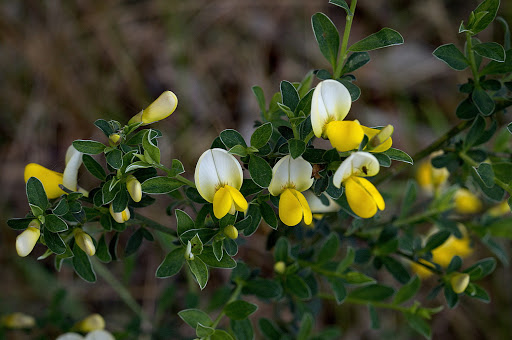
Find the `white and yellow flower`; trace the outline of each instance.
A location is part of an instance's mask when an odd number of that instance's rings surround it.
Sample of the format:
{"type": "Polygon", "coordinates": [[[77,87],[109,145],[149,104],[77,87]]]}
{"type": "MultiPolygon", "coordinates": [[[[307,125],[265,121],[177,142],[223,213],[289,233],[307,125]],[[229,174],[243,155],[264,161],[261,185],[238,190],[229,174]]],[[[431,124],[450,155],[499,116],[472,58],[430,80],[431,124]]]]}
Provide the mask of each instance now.
{"type": "Polygon", "coordinates": [[[273,169],[273,176],[268,189],[273,196],[280,196],[279,205],[279,216],[282,222],[289,226],[294,226],[298,224],[304,219],[304,223],[308,225],[312,223],[312,214],[308,203],[304,196],[301,192],[308,190],[315,180],[311,177],[312,173],[312,165],[301,157],[294,159],[289,155],[287,155],[276,163],[273,169]]]}
{"type": "Polygon", "coordinates": [[[22,233],[17,236],[16,241],[16,250],[19,256],[24,257],[30,254],[39,239],[40,235],[40,223],[36,218],[30,222],[28,227],[22,233]]]}
{"type": "Polygon", "coordinates": [[[233,214],[237,211],[245,211],[248,207],[248,203],[240,191],[243,181],[243,173],[240,165],[236,158],[223,149],[215,148],[206,151],[202,154],[197,163],[194,176],[196,187],[200,195],[207,201],[213,204],[214,216],[219,219],[223,217],[227,214],[233,214]]]}
{"type": "Polygon", "coordinates": [[[131,197],[134,202],[140,202],[142,197],[142,191],[141,184],[137,179],[136,177],[132,175],[128,175],[126,181],[126,186],[129,193],[131,197]]]}
{"type": "Polygon", "coordinates": [[[363,218],[369,218],[374,216],[378,210],[383,210],[385,207],[385,203],[381,195],[372,183],[362,177],[373,176],[377,174],[380,168],[379,163],[375,156],[367,152],[355,152],[345,159],[335,173],[333,179],[334,186],[340,188],[343,183],[345,190],[345,194],[349,205],[355,214],[363,218]]]}
{"type": "Polygon", "coordinates": [[[437,193],[445,184],[449,176],[449,171],[445,168],[436,168],[432,166],[431,161],[432,158],[439,155],[444,152],[440,151],[431,154],[428,159],[422,162],[419,166],[416,174],[416,178],[419,185],[423,191],[430,195],[437,193]]]}
{"type": "Polygon", "coordinates": [[[82,320],[75,324],[73,328],[81,332],[87,333],[90,332],[98,330],[103,330],[105,327],[105,321],[103,317],[99,314],[95,313],[88,316],[82,320]]]}
{"type": "Polygon", "coordinates": [[[162,120],[166,118],[174,112],[177,106],[178,102],[177,96],[173,92],[169,91],[165,91],[151,104],[145,109],[140,112],[129,120],[128,124],[138,123],[142,123],[145,125],[153,123],[162,120]]]}
{"type": "Polygon", "coordinates": [[[77,228],[73,231],[76,244],[88,255],[90,256],[94,256],[96,249],[92,240],[91,236],[86,233],[81,229],[77,228]]]}
{"type": "Polygon", "coordinates": [[[123,223],[129,220],[131,216],[130,212],[128,207],[127,207],[121,212],[114,212],[112,203],[111,205],[110,203],[109,211],[114,220],[118,223],[123,223]]]}

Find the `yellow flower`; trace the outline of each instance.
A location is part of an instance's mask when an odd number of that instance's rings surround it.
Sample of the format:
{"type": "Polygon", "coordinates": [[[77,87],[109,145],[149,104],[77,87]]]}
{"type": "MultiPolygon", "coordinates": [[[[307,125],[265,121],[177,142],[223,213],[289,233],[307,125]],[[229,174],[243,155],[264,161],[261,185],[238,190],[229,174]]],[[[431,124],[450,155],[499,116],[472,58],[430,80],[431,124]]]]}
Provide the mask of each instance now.
{"type": "Polygon", "coordinates": [[[20,257],[24,257],[30,254],[39,239],[40,235],[40,223],[37,219],[33,219],[30,223],[28,227],[22,233],[17,236],[16,241],[16,251],[20,257]]]}
{"type": "Polygon", "coordinates": [[[459,294],[464,292],[468,286],[470,282],[470,275],[466,273],[460,273],[456,272],[458,273],[453,273],[450,278],[450,284],[452,288],[455,293],[459,294]]]}
{"type": "Polygon", "coordinates": [[[364,132],[363,128],[358,121],[343,121],[350,109],[352,101],[350,94],[344,85],[335,80],[324,80],[318,84],[313,93],[311,109],[311,121],[314,134],[319,138],[326,136],[334,148],[341,152],[353,150],[358,147],[364,137],[364,132]]]}
{"type": "Polygon", "coordinates": [[[274,267],[274,271],[279,274],[284,274],[286,269],[286,265],[285,262],[281,261],[279,261],[275,263],[274,267]]]}
{"type": "Polygon", "coordinates": [[[454,197],[455,204],[455,208],[456,212],[463,214],[474,214],[480,212],[482,208],[482,204],[478,197],[468,190],[469,189],[462,188],[457,190],[454,197]]]}
{"type": "Polygon", "coordinates": [[[114,212],[112,204],[110,204],[109,210],[111,215],[116,222],[119,223],[123,223],[129,220],[131,216],[128,207],[127,207],[121,212],[114,212]]]}
{"type": "Polygon", "coordinates": [[[91,314],[76,324],[73,328],[81,332],[87,333],[90,332],[97,330],[103,330],[105,327],[105,321],[103,317],[99,314],[91,314]]]}
{"type": "Polygon", "coordinates": [[[133,117],[129,120],[128,124],[139,123],[141,122],[145,125],[150,124],[155,122],[166,118],[174,112],[178,104],[178,100],[176,96],[173,92],[169,91],[165,91],[151,104],[145,109],[133,117]]]}
{"type": "Polygon", "coordinates": [[[227,225],[223,230],[224,235],[225,235],[229,238],[234,240],[238,238],[238,229],[232,225],[227,225]]]}
{"type": "Polygon", "coordinates": [[[507,201],[506,200],[494,206],[488,210],[489,215],[495,217],[497,217],[502,216],[511,212],[510,206],[509,206],[507,201]]]}
{"type": "Polygon", "coordinates": [[[342,184],[345,186],[345,194],[349,205],[355,214],[363,218],[369,218],[374,216],[378,210],[384,210],[385,203],[381,195],[372,183],[362,177],[372,176],[376,175],[380,169],[378,160],[371,154],[367,152],[355,152],[344,160],[333,176],[333,182],[336,187],[340,188],[342,184]]]}
{"type": "Polygon", "coordinates": [[[89,235],[79,228],[75,228],[73,232],[74,232],[74,237],[77,244],[86,254],[90,256],[94,256],[96,249],[92,240],[91,236],[89,235]]]}
{"type": "Polygon", "coordinates": [[[361,125],[364,132],[364,134],[368,136],[369,141],[364,150],[374,153],[379,153],[387,151],[392,145],[392,140],[391,136],[394,130],[392,125],[388,125],[381,130],[367,127],[361,125]]]}
{"type": "Polygon", "coordinates": [[[310,225],[312,221],[312,214],[309,205],[307,201],[301,192],[309,189],[315,180],[311,177],[312,173],[312,165],[301,157],[294,159],[289,155],[287,155],[276,163],[273,169],[273,176],[268,189],[273,196],[280,196],[279,205],[279,216],[282,222],[290,227],[299,224],[303,218],[306,225],[310,225]]]}
{"type": "Polygon", "coordinates": [[[10,329],[25,329],[34,327],[36,325],[35,320],[32,316],[17,312],[18,313],[13,313],[2,317],[0,323],[2,325],[10,329]]]}
{"type": "Polygon", "coordinates": [[[141,184],[137,179],[136,177],[132,175],[128,175],[126,181],[126,186],[129,193],[131,197],[134,202],[140,202],[142,197],[142,193],[141,184]]]}
{"type": "Polygon", "coordinates": [[[421,163],[418,168],[416,176],[419,186],[427,193],[431,195],[444,185],[449,176],[449,171],[445,168],[436,168],[432,166],[431,162],[431,158],[440,154],[436,152],[431,155],[429,159],[421,163]]]}
{"type": "Polygon", "coordinates": [[[214,216],[219,219],[223,217],[227,214],[233,214],[237,211],[244,211],[248,209],[248,204],[246,200],[240,192],[243,181],[243,176],[242,169],[236,158],[223,149],[215,148],[204,152],[199,159],[197,163],[194,176],[196,187],[200,195],[207,201],[213,204],[214,216]]]}

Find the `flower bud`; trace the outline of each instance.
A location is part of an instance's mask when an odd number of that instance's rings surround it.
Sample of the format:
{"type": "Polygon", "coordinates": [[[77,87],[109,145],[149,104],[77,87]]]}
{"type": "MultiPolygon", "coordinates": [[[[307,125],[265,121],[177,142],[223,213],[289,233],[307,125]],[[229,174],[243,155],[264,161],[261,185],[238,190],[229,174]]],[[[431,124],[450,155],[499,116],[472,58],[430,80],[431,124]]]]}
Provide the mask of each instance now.
{"type": "Polygon", "coordinates": [[[472,214],[480,212],[482,208],[482,204],[478,197],[468,190],[469,189],[462,188],[456,191],[456,193],[454,198],[455,202],[455,209],[458,213],[465,214],[472,214]]]}
{"type": "Polygon", "coordinates": [[[101,330],[105,328],[105,322],[103,317],[99,314],[92,314],[90,315],[79,322],[74,326],[75,329],[81,332],[87,333],[90,332],[97,330],[101,330]]]}
{"type": "Polygon", "coordinates": [[[232,225],[228,225],[228,226],[224,228],[223,233],[229,238],[233,240],[237,239],[238,237],[238,232],[237,228],[232,225]]]}
{"type": "Polygon", "coordinates": [[[138,114],[131,118],[128,124],[131,124],[141,122],[144,124],[150,124],[157,121],[164,119],[174,112],[177,106],[178,100],[176,96],[173,92],[169,91],[165,91],[151,104],[147,108],[143,110],[138,114]]]}
{"type": "Polygon", "coordinates": [[[284,274],[286,269],[286,265],[283,261],[279,261],[275,263],[274,267],[274,271],[279,274],[284,274]]]}
{"type": "Polygon", "coordinates": [[[502,216],[511,212],[511,209],[506,200],[499,204],[495,206],[494,206],[488,210],[488,214],[493,217],[497,217],[502,216]]]}
{"type": "Polygon", "coordinates": [[[141,184],[133,175],[128,175],[126,182],[126,186],[129,193],[134,202],[140,202],[142,197],[142,193],[141,184]]]}
{"type": "Polygon", "coordinates": [[[110,213],[114,220],[118,223],[123,223],[129,220],[130,218],[130,212],[127,206],[122,212],[114,212],[112,204],[111,204],[109,208],[110,213]]]}
{"type": "Polygon", "coordinates": [[[195,257],[193,253],[192,252],[192,245],[190,241],[188,241],[186,249],[184,256],[186,260],[190,260],[190,261],[194,260],[195,257]]]}
{"type": "Polygon", "coordinates": [[[113,146],[118,145],[119,141],[120,141],[121,137],[118,133],[113,133],[109,135],[109,142],[111,146],[113,146]]]}
{"type": "Polygon", "coordinates": [[[367,145],[368,152],[369,151],[373,151],[378,150],[377,148],[383,144],[390,138],[393,133],[394,129],[392,125],[386,125],[382,130],[372,137],[370,139],[367,145]]]}
{"type": "MultiPolygon", "coordinates": [[[[16,237],[16,251],[20,257],[24,257],[30,254],[39,239],[40,235],[40,231],[39,227],[30,226],[16,237]]],[[[39,224],[39,221],[35,220],[30,223],[36,225],[35,221],[39,224]]]]}
{"type": "Polygon", "coordinates": [[[31,316],[21,313],[16,312],[18,313],[13,313],[2,317],[0,324],[10,329],[22,329],[31,328],[35,326],[35,319],[31,316]]]}
{"type": "Polygon", "coordinates": [[[75,228],[77,229],[74,229],[74,235],[75,241],[80,248],[88,255],[90,256],[94,256],[96,249],[92,240],[91,236],[86,233],[79,228],[75,228]]]}
{"type": "Polygon", "coordinates": [[[450,280],[450,284],[452,288],[455,293],[459,294],[464,292],[468,286],[470,282],[470,275],[466,273],[455,273],[451,275],[450,280]]]}

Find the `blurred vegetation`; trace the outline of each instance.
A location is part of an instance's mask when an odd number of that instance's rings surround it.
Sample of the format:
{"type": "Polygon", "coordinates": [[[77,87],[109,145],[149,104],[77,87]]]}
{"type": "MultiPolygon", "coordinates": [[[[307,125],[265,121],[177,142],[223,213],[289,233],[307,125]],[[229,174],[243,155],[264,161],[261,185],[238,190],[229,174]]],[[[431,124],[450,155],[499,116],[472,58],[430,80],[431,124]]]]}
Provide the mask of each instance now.
{"type": "MultiPolygon", "coordinates": [[[[197,158],[225,127],[249,132],[259,111],[250,87],[257,84],[268,94],[278,91],[280,79],[295,81],[309,69],[327,65],[317,48],[310,22],[311,15],[319,11],[327,13],[339,27],[344,23],[343,13],[323,0],[193,1],[162,0],[146,1],[0,1],[0,93],[2,124],[0,130],[1,187],[0,216],[3,221],[12,216],[21,216],[27,211],[22,172],[26,163],[37,162],[51,169],[63,170],[64,153],[74,139],[98,137],[93,121],[100,117],[126,121],[167,89],[174,91],[179,99],[178,109],[171,118],[157,124],[168,140],[162,141],[163,162],[177,157],[183,161],[190,179],[197,158]]],[[[462,47],[463,37],[457,35],[458,25],[476,5],[477,1],[450,0],[403,1],[393,0],[360,1],[352,32],[354,42],[386,25],[400,31],[406,40],[403,46],[374,52],[380,57],[356,73],[363,95],[353,106],[349,118],[395,125],[395,146],[413,154],[453,125],[456,106],[464,96],[457,92],[457,84],[465,81],[470,73],[451,71],[431,54],[438,45],[456,41],[462,47]]],[[[17,311],[33,315],[42,323],[53,319],[56,329],[46,329],[44,334],[56,334],[59,323],[73,323],[91,313],[104,315],[109,330],[120,331],[132,324],[136,329],[138,320],[111,288],[102,280],[93,285],[82,282],[68,267],[56,274],[51,260],[38,265],[34,257],[20,261],[14,249],[15,234],[4,225],[0,230],[0,264],[3,273],[0,285],[0,315],[17,311]]],[[[155,280],[154,273],[165,252],[153,247],[144,247],[138,259],[130,258],[108,265],[117,278],[130,287],[130,291],[160,331],[164,340],[185,325],[175,316],[177,311],[201,303],[193,295],[185,296],[166,280],[155,280]]],[[[444,311],[434,318],[434,339],[508,339],[512,294],[506,283],[512,280],[510,271],[501,265],[485,284],[493,300],[489,305],[464,299],[456,309],[444,311]]],[[[397,314],[382,315],[380,332],[370,330],[368,313],[364,310],[332,304],[326,306],[319,319],[331,324],[335,319],[343,330],[343,339],[409,339],[414,336],[397,314]]],[[[270,273],[271,255],[265,251],[264,238],[255,235],[242,251],[246,260],[270,273]]],[[[481,33],[482,40],[502,40],[502,26],[494,25],[481,33]]],[[[223,283],[229,273],[218,271],[213,273],[206,295],[223,283]]],[[[512,21],[512,2],[502,1],[499,15],[512,21]]],[[[175,222],[167,216],[156,216],[158,221],[167,225],[175,222]]],[[[84,188],[93,178],[81,178],[84,188]]],[[[22,332],[10,334],[16,339],[24,337],[22,332]]],[[[262,307],[258,313],[273,313],[262,307]]],[[[412,169],[403,178],[414,175],[412,169]]]]}

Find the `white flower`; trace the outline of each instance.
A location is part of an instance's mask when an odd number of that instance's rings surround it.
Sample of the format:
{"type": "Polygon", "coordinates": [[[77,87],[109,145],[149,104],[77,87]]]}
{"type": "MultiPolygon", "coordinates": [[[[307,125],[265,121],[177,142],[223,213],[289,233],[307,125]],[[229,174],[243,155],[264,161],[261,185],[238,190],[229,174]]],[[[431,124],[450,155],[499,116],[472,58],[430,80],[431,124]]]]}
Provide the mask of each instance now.
{"type": "Polygon", "coordinates": [[[110,204],[109,210],[111,215],[116,222],[119,223],[123,223],[129,220],[131,216],[128,207],[127,207],[121,212],[114,212],[112,204],[110,204]]]}
{"type": "Polygon", "coordinates": [[[337,203],[328,195],[324,195],[328,200],[329,204],[325,205],[319,197],[313,192],[310,190],[306,191],[304,195],[308,203],[313,214],[321,214],[335,212],[339,211],[342,207],[337,203]]]}
{"type": "Polygon", "coordinates": [[[142,191],[141,184],[137,179],[136,177],[132,175],[128,175],[126,181],[126,186],[129,193],[134,202],[140,202],[142,197],[142,191]]]}
{"type": "Polygon", "coordinates": [[[318,84],[313,93],[311,109],[311,120],[314,133],[317,137],[321,138],[324,133],[324,129],[327,124],[332,121],[342,121],[347,115],[351,107],[352,100],[349,92],[344,85],[335,80],[329,79],[323,81],[318,84]]]}
{"type": "Polygon", "coordinates": [[[77,229],[74,229],[74,235],[75,241],[80,248],[88,255],[90,256],[94,256],[96,249],[92,240],[91,236],[86,233],[79,228],[75,228],[77,229]]]}
{"type": "Polygon", "coordinates": [[[34,221],[31,222],[27,229],[25,229],[22,233],[17,236],[16,241],[16,251],[20,257],[24,257],[30,254],[39,239],[40,235],[39,223],[36,219],[37,223],[33,223],[34,221]]]}
{"type": "Polygon", "coordinates": [[[78,190],[77,182],[78,174],[79,169],[82,163],[82,159],[83,153],[78,151],[71,144],[67,150],[65,157],[65,161],[66,165],[65,169],[63,173],[63,186],[70,190],[74,191],[78,190]]]}

